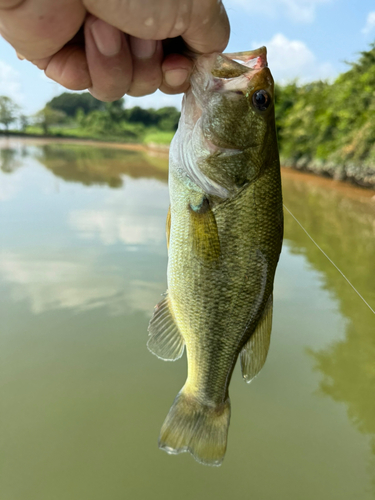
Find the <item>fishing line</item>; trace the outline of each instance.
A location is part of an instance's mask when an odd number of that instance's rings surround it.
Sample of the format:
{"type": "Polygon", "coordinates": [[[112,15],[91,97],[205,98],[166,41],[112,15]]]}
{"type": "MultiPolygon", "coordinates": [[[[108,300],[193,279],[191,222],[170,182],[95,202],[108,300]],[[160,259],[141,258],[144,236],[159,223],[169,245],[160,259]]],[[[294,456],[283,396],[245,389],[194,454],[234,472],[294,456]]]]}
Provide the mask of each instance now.
{"type": "Polygon", "coordinates": [[[362,300],[374,315],[375,315],[375,311],[374,310],[360,293],[338,267],[324,251],[312,237],[299,221],[293,214],[286,206],[287,205],[283,204],[284,207],[287,211],[297,223],[306,234],[309,238],[328,260],[336,269],[362,300]]]}

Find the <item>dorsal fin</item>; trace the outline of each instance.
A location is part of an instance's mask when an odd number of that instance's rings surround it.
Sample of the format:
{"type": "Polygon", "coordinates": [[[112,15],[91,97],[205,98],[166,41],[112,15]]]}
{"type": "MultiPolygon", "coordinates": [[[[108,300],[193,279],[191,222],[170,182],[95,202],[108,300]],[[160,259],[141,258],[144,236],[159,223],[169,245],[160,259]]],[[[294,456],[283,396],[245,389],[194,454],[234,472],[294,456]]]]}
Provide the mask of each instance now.
{"type": "Polygon", "coordinates": [[[162,300],[155,306],[153,315],[150,321],[148,329],[149,335],[150,336],[147,345],[148,349],[159,358],[168,361],[174,361],[178,359],[182,356],[184,349],[184,340],[176,324],[172,314],[168,292],[166,292],[162,300]]]}
{"type": "Polygon", "coordinates": [[[254,332],[242,350],[240,355],[242,375],[246,382],[250,383],[253,378],[260,372],[266,360],[269,348],[272,325],[273,299],[273,295],[271,294],[264,309],[262,317],[260,319],[254,332]]]}

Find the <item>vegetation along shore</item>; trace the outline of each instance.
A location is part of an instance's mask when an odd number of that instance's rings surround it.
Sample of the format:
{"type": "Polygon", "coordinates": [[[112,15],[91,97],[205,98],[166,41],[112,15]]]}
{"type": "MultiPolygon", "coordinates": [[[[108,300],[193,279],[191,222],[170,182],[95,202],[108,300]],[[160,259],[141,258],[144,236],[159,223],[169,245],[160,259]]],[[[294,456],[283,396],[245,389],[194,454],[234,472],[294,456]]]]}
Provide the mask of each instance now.
{"type": "MultiPolygon", "coordinates": [[[[349,69],[333,82],[319,81],[303,84],[292,82],[285,85],[276,84],[276,121],[282,165],[296,169],[350,182],[365,187],[375,188],[375,43],[366,51],[362,52],[356,61],[348,65],[349,69]]],[[[41,137],[85,139],[149,145],[168,145],[177,127],[180,112],[172,106],[159,109],[125,108],[123,99],[110,103],[104,103],[96,100],[88,93],[75,94],[66,92],[54,98],[41,110],[33,116],[25,116],[20,108],[8,97],[0,96],[0,134],[12,134],[41,137]]]]}
{"type": "Polygon", "coordinates": [[[346,180],[364,187],[375,187],[375,43],[370,50],[361,53],[357,61],[349,64],[349,70],[341,74],[333,83],[318,81],[303,85],[293,83],[283,86],[276,86],[276,114],[281,160],[282,165],[292,167],[299,170],[311,172],[340,180],[346,180]]]}

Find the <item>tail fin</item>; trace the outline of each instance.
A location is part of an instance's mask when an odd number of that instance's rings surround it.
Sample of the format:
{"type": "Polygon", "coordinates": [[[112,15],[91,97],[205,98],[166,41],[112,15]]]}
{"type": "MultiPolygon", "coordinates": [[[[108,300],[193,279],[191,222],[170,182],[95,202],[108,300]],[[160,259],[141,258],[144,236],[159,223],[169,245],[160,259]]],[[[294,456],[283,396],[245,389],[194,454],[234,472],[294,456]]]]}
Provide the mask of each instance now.
{"type": "Polygon", "coordinates": [[[170,410],[162,427],[159,439],[159,447],[170,454],[176,454],[189,451],[197,461],[206,465],[219,466],[222,462],[226,451],[228,430],[230,418],[230,402],[229,397],[225,402],[218,406],[213,406],[205,405],[189,394],[185,394],[183,389],[177,396],[170,410]]]}

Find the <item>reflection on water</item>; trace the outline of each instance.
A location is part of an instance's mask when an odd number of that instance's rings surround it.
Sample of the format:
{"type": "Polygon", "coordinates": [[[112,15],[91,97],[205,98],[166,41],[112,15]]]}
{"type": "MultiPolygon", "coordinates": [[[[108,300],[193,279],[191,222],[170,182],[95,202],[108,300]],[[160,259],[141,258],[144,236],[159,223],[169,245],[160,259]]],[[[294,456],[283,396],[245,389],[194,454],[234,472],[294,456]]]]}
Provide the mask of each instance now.
{"type": "Polygon", "coordinates": [[[28,301],[32,313],[37,314],[56,309],[73,309],[77,312],[105,306],[113,314],[120,313],[126,308],[133,310],[141,310],[149,313],[150,305],[160,289],[160,284],[140,281],[135,277],[129,281],[111,273],[109,268],[100,269],[95,258],[76,255],[59,260],[48,258],[48,255],[30,255],[26,256],[21,253],[1,252],[0,275],[3,281],[11,284],[10,291],[13,301],[28,301]]]}
{"type": "MultiPolygon", "coordinates": [[[[305,255],[307,260],[315,270],[321,272],[323,279],[322,286],[332,294],[338,301],[341,316],[347,320],[343,333],[343,337],[333,341],[325,349],[309,350],[309,355],[314,359],[316,368],[324,376],[319,386],[321,392],[330,396],[336,401],[346,403],[349,417],[360,432],[371,435],[373,450],[375,454],[375,319],[373,314],[353,292],[336,270],[315,246],[307,244],[303,231],[296,231],[294,222],[290,216],[286,215],[286,237],[293,253],[305,255]]],[[[329,187],[315,186],[299,181],[297,174],[292,178],[284,178],[287,205],[294,213],[298,213],[299,219],[305,228],[318,239],[321,246],[374,308],[375,304],[375,202],[369,202],[368,193],[351,198],[339,190],[333,191],[329,187]]]]}
{"type": "Polygon", "coordinates": [[[133,178],[155,178],[163,181],[167,181],[167,169],[164,161],[154,157],[143,155],[135,151],[73,145],[66,145],[62,146],[49,144],[41,147],[36,156],[40,162],[57,176],[67,181],[79,182],[85,185],[105,184],[113,188],[117,188],[123,186],[123,176],[127,175],[133,178]]]}
{"type": "MultiPolygon", "coordinates": [[[[2,500],[88,499],[93,500],[133,498],[154,499],[223,499],[232,496],[265,500],[286,499],[375,499],[375,317],[287,213],[285,217],[285,243],[275,283],[274,330],[269,358],[263,371],[250,388],[243,383],[237,368],[231,385],[232,417],[227,456],[221,469],[202,467],[187,456],[170,457],[157,449],[156,442],[161,423],[186,375],[186,362],[164,363],[146,351],[147,325],[153,308],[166,286],[165,218],[168,207],[167,160],[135,151],[63,144],[27,144],[16,141],[0,142],[0,309],[2,430],[0,452],[2,500]]],[[[372,193],[286,171],[283,178],[285,204],[373,306],[375,302],[375,206],[372,193]]]]}
{"type": "Polygon", "coordinates": [[[16,150],[9,148],[2,148],[4,149],[0,149],[0,168],[2,172],[7,173],[11,173],[15,171],[20,165],[21,167],[21,163],[17,158],[17,154],[16,150]]]}

